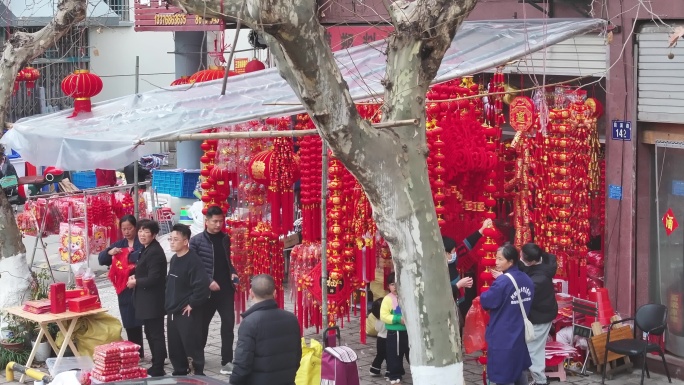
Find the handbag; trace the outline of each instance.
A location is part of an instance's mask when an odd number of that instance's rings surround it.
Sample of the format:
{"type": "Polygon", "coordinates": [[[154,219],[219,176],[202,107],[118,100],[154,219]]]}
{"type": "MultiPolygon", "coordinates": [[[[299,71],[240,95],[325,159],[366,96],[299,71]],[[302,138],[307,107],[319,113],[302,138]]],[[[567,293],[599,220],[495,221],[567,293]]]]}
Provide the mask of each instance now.
{"type": "Polygon", "coordinates": [[[535,339],[535,333],[533,324],[529,320],[526,314],[522,301],[519,288],[518,288],[516,280],[508,273],[504,274],[510,278],[515,288],[524,322],[525,328],[525,341],[530,342],[535,339]]]}

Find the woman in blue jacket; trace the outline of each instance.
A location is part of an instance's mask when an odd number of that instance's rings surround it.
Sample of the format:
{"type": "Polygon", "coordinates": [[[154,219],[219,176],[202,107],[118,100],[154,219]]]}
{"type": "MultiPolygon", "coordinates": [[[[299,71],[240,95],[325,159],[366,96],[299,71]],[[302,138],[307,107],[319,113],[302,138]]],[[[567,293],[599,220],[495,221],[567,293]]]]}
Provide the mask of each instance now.
{"type": "Polygon", "coordinates": [[[525,372],[531,365],[531,361],[525,339],[525,327],[514,284],[508,274],[514,278],[518,286],[526,313],[529,313],[534,292],[534,286],[530,278],[518,269],[517,265],[519,258],[518,250],[508,243],[498,249],[496,255],[496,272],[493,272],[495,279],[489,290],[481,294],[481,304],[484,309],[490,311],[490,320],[486,332],[486,340],[488,347],[487,371],[490,382],[500,384],[528,385],[527,376],[525,372]]]}

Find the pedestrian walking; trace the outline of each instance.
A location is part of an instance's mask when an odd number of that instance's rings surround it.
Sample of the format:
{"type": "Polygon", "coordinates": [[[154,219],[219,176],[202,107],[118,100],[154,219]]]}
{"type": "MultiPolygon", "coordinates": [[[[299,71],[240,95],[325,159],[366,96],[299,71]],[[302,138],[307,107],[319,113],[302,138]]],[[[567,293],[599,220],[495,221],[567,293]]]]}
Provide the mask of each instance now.
{"type": "Polygon", "coordinates": [[[380,311],[380,318],[384,323],[387,330],[386,349],[386,355],[389,384],[400,384],[405,371],[403,367],[403,361],[405,357],[408,361],[409,352],[408,337],[402,311],[398,301],[396,284],[395,279],[395,273],[390,273],[387,279],[390,292],[383,300],[380,311]]]}
{"type": "Polygon", "coordinates": [[[135,317],[143,321],[145,334],[149,345],[152,357],[152,364],[148,370],[148,374],[153,377],[165,376],[164,365],[167,354],[164,331],[164,323],[165,311],[164,307],[167,263],[163,248],[155,238],[159,232],[159,225],[156,221],[148,220],[140,220],[138,224],[138,239],[144,248],[136,265],[135,274],[128,279],[127,288],[134,289],[134,297],[135,317]]]}
{"type": "Polygon", "coordinates": [[[193,237],[190,241],[190,249],[200,257],[209,278],[211,295],[208,301],[203,308],[203,346],[206,346],[211,321],[217,310],[221,319],[220,333],[221,337],[221,374],[231,374],[233,367],[233,350],[235,314],[234,303],[235,288],[233,283],[238,277],[237,273],[231,262],[230,253],[230,238],[223,232],[225,225],[225,215],[219,206],[210,206],[207,211],[205,218],[205,231],[193,237]]]}
{"type": "MultiPolygon", "coordinates": [[[[375,328],[377,332],[376,350],[376,354],[369,370],[369,373],[374,377],[379,377],[382,373],[382,365],[386,360],[387,330],[384,323],[380,319],[380,311],[383,298],[373,301],[371,313],[376,317],[375,328]]],[[[389,377],[389,374],[386,370],[385,377],[389,377]]]]}
{"type": "Polygon", "coordinates": [[[526,371],[530,366],[531,362],[525,339],[525,328],[518,297],[518,291],[526,313],[529,314],[531,304],[534,294],[534,286],[529,277],[518,269],[517,265],[519,258],[518,250],[512,244],[508,243],[498,249],[496,256],[496,271],[492,273],[495,279],[489,289],[481,294],[481,306],[490,312],[490,320],[486,330],[485,338],[487,343],[487,374],[491,382],[500,385],[512,384],[519,385],[528,385],[526,371]]]}
{"type": "Polygon", "coordinates": [[[557,261],[555,255],[544,252],[539,246],[533,243],[528,243],[522,246],[521,260],[519,264],[520,269],[529,276],[534,285],[534,294],[528,318],[534,327],[535,338],[527,343],[531,360],[530,373],[535,385],[547,385],[547,379],[545,372],[545,351],[546,343],[553,321],[557,317],[558,309],[553,281],[557,268],[557,261]]]}
{"type": "Polygon", "coordinates": [[[168,348],[170,360],[173,366],[173,375],[187,375],[190,371],[188,359],[192,360],[192,367],[195,375],[204,375],[205,360],[202,333],[203,318],[202,307],[207,301],[210,294],[208,277],[198,256],[188,248],[191,235],[191,230],[187,225],[177,224],[172,227],[169,239],[171,250],[175,252],[170,261],[170,266],[167,279],[165,306],[167,317],[168,348]]]}
{"type": "Polygon", "coordinates": [[[279,308],[274,298],[275,294],[275,284],[273,278],[265,273],[253,277],[251,283],[250,296],[255,303],[242,315],[243,319],[238,330],[238,337],[233,370],[229,380],[231,385],[294,385],[295,377],[300,364],[302,354],[299,323],[295,315],[279,308]]]}
{"type": "Polygon", "coordinates": [[[138,239],[136,227],[137,222],[134,216],[130,215],[125,215],[119,221],[119,228],[122,232],[123,238],[115,242],[103,251],[99,253],[98,258],[99,264],[105,266],[110,266],[110,271],[109,276],[114,286],[117,293],[118,301],[122,324],[125,330],[128,341],[132,342],[140,346],[140,359],[144,358],[143,335],[143,322],[135,317],[135,309],[133,301],[134,291],[126,286],[129,276],[134,273],[134,268],[139,258],[143,246],[138,239]],[[125,270],[120,262],[113,266],[113,261],[125,254],[127,265],[125,270]]]}

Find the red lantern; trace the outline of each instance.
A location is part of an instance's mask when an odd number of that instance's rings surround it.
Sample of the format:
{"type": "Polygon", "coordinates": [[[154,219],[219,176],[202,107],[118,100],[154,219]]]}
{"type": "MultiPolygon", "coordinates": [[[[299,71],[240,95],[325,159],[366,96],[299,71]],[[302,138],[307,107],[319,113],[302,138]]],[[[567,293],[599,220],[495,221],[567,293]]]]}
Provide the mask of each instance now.
{"type": "Polygon", "coordinates": [[[40,72],[36,69],[32,67],[26,67],[19,72],[23,75],[23,79],[26,83],[27,93],[29,97],[35,86],[35,82],[40,78],[40,72]]]}
{"type": "Polygon", "coordinates": [[[252,60],[245,65],[245,73],[248,73],[263,70],[266,68],[265,64],[255,58],[252,59],[252,60]]]}
{"type": "Polygon", "coordinates": [[[75,99],[73,114],[69,117],[73,117],[77,115],[81,112],[91,112],[91,103],[90,99],[100,93],[103,87],[102,81],[100,77],[90,72],[89,70],[82,69],[80,70],[75,70],[73,74],[68,75],[61,83],[61,88],[65,94],[75,99]]]}
{"type": "Polygon", "coordinates": [[[190,82],[190,77],[188,76],[181,76],[180,78],[173,81],[170,85],[173,86],[189,84],[190,82]]]}
{"type": "MultiPolygon", "coordinates": [[[[208,69],[199,71],[189,77],[189,83],[194,83],[205,82],[224,78],[225,68],[223,67],[211,67],[208,69]]],[[[229,71],[228,76],[236,75],[236,73],[232,71],[229,71]]]]}
{"type": "Polygon", "coordinates": [[[248,166],[248,172],[250,176],[256,182],[263,185],[268,186],[270,182],[271,166],[272,166],[273,158],[274,153],[273,150],[269,150],[258,153],[253,157],[248,166]]]}

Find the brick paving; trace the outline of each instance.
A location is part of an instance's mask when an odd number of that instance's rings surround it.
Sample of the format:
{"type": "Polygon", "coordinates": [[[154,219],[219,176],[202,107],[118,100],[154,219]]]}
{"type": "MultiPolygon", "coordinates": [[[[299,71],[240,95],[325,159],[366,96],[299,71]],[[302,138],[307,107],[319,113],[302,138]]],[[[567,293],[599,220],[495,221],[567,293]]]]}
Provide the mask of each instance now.
{"type": "MultiPolygon", "coordinates": [[[[371,377],[368,372],[371,363],[375,355],[375,338],[368,337],[366,346],[360,343],[359,334],[359,319],[352,317],[351,322],[345,322],[345,326],[342,332],[342,342],[356,351],[359,357],[358,362],[359,371],[362,385],[372,385],[389,384],[383,377],[371,377]]],[[[205,349],[206,359],[205,373],[209,376],[227,382],[228,376],[220,374],[220,319],[217,313],[211,323],[209,340],[205,349]]],[[[119,317],[119,312],[117,300],[114,289],[106,278],[106,272],[98,266],[99,277],[97,281],[100,294],[104,306],[112,316],[119,317]]],[[[464,367],[465,384],[474,385],[482,384],[482,367],[474,361],[475,356],[466,356],[464,367]]],[[[635,385],[640,383],[640,371],[635,369],[631,374],[618,374],[615,379],[605,382],[610,385],[635,385]]],[[[573,376],[568,372],[567,383],[578,385],[589,385],[602,383],[600,375],[580,376],[573,376]]],[[[645,384],[664,385],[668,383],[665,376],[651,373],[651,379],[645,379],[645,384]]],[[[320,338],[314,328],[305,331],[305,338],[320,338]]],[[[408,375],[404,379],[403,384],[413,384],[410,375],[410,368],[405,364],[408,375]]],[[[293,303],[286,295],[286,309],[292,311],[293,303]]],[[[0,385],[8,384],[3,371],[0,377],[0,385]]],[[[53,269],[57,270],[61,265],[54,260],[53,269]]],[[[673,384],[684,385],[684,381],[673,380],[673,384]]],[[[171,365],[167,364],[166,373],[172,373],[171,365]]],[[[41,263],[41,259],[37,254],[35,266],[41,263]]],[[[238,324],[234,330],[237,338],[238,324]]],[[[150,352],[146,345],[146,351],[150,352]]],[[[143,363],[144,366],[150,363],[143,363]]],[[[24,243],[29,243],[27,239],[24,243]]]]}

